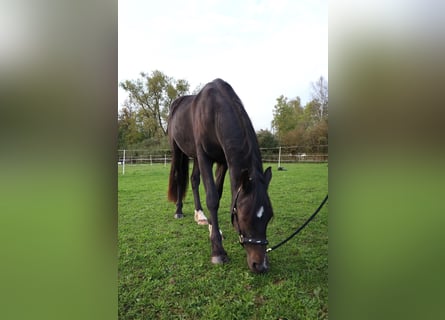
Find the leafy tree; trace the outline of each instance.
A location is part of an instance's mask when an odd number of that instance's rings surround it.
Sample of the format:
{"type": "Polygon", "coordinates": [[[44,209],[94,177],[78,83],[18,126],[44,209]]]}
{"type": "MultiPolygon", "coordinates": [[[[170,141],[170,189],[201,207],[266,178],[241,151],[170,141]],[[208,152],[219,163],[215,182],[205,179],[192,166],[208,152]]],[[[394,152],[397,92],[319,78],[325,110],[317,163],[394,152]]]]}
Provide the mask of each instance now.
{"type": "Polygon", "coordinates": [[[261,130],[257,132],[257,137],[260,149],[261,148],[274,148],[278,146],[279,146],[279,144],[273,133],[268,130],[265,130],[261,129],[261,130]]]}
{"type": "Polygon", "coordinates": [[[132,107],[140,118],[140,122],[145,129],[149,137],[161,138],[166,135],[168,111],[170,106],[174,99],[189,92],[189,83],[185,80],[176,80],[166,75],[159,70],[155,70],[149,74],[142,72],[140,73],[141,77],[135,80],[126,80],[118,84],[128,93],[129,97],[126,104],[132,107]]]}
{"type": "Polygon", "coordinates": [[[136,120],[136,115],[134,111],[131,107],[124,107],[120,112],[118,116],[118,148],[121,149],[127,148],[127,146],[134,144],[140,141],[142,136],[140,131],[138,130],[136,120]]]}
{"type": "Polygon", "coordinates": [[[327,81],[322,77],[324,76],[320,76],[320,78],[315,82],[311,84],[312,88],[312,98],[314,102],[317,106],[318,107],[317,114],[318,120],[320,121],[323,119],[327,119],[328,117],[328,85],[327,81]]]}
{"type": "Polygon", "coordinates": [[[306,104],[304,108],[303,114],[303,118],[305,123],[306,128],[308,128],[314,126],[318,122],[321,120],[320,115],[320,106],[318,102],[314,100],[312,100],[306,104]]]}
{"type": "Polygon", "coordinates": [[[320,146],[328,144],[328,85],[326,80],[321,76],[316,82],[312,83],[312,100],[302,107],[301,102],[299,97],[289,100],[282,95],[279,97],[273,111],[274,116],[272,124],[280,144],[285,145],[291,145],[306,146],[307,152],[320,152],[320,146]]]}
{"type": "Polygon", "coordinates": [[[289,132],[295,129],[301,120],[303,114],[303,110],[301,107],[301,101],[299,97],[289,101],[287,98],[282,95],[277,99],[277,103],[274,107],[273,113],[274,117],[272,122],[272,126],[274,129],[280,143],[283,144],[288,144],[287,137],[289,132]]]}
{"type": "Polygon", "coordinates": [[[274,116],[272,122],[272,127],[275,131],[279,140],[281,140],[285,132],[289,131],[294,128],[295,124],[293,120],[293,112],[292,108],[288,104],[288,99],[282,95],[276,99],[277,103],[274,105],[273,114],[274,116]]]}

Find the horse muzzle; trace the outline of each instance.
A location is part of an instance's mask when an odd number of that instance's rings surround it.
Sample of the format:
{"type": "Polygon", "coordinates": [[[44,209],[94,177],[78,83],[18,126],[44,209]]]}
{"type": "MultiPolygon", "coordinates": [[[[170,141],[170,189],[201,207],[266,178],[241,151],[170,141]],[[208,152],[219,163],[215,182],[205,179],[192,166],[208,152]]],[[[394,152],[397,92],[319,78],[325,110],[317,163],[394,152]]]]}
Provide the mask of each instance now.
{"type": "Polygon", "coordinates": [[[250,270],[255,273],[264,273],[268,271],[269,269],[269,263],[267,253],[266,255],[265,251],[260,253],[256,252],[248,252],[247,255],[247,262],[250,270]]]}

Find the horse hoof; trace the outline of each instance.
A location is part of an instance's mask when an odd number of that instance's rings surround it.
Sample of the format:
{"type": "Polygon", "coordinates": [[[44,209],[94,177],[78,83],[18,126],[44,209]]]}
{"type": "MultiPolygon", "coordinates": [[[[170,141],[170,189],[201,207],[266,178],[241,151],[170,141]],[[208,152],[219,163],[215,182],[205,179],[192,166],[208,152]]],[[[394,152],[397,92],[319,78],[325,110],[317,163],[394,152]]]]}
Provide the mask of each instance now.
{"type": "Polygon", "coordinates": [[[211,262],[214,264],[223,264],[228,262],[229,260],[227,256],[212,256],[211,258],[211,262]]]}
{"type": "Polygon", "coordinates": [[[184,217],[183,214],[175,214],[174,217],[176,219],[180,219],[184,217]]]}
{"type": "Polygon", "coordinates": [[[204,214],[202,210],[195,210],[194,218],[198,225],[208,225],[208,221],[206,216],[204,214]]]}

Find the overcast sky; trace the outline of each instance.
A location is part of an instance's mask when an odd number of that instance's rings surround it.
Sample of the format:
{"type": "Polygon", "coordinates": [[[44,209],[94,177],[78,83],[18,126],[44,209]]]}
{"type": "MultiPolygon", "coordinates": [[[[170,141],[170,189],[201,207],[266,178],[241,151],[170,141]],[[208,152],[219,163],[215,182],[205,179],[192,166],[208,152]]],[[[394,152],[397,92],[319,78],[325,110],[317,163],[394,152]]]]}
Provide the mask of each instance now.
{"type": "MultiPolygon", "coordinates": [[[[328,9],[327,0],[168,0],[157,1],[135,0],[119,1],[119,81],[138,78],[140,73],[158,70],[175,79],[185,79],[191,84],[191,90],[216,78],[221,78],[230,83],[243,102],[256,130],[270,129],[273,116],[272,110],[277,98],[282,95],[292,98],[300,95],[303,105],[311,99],[311,83],[323,76],[328,80],[328,9]]],[[[126,97],[125,91],[119,88],[119,108],[126,97]]]]}

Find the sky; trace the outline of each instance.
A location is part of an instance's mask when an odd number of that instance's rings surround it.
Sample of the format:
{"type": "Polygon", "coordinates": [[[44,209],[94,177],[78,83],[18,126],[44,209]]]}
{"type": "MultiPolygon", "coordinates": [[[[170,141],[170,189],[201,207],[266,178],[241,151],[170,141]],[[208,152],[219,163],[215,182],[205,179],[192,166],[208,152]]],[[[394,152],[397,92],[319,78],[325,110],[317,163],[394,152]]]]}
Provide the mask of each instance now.
{"type": "MultiPolygon", "coordinates": [[[[256,131],[263,129],[271,129],[271,122],[273,118],[273,108],[279,96],[284,95],[290,99],[299,96],[303,105],[311,100],[311,83],[316,81],[321,76],[328,80],[328,0],[173,0],[151,1],[141,0],[119,1],[119,49],[118,81],[139,79],[141,72],[161,71],[168,76],[189,81],[192,90],[217,78],[221,78],[229,83],[241,99],[256,131]]],[[[118,88],[119,109],[127,96],[124,89],[118,88]]]]}

